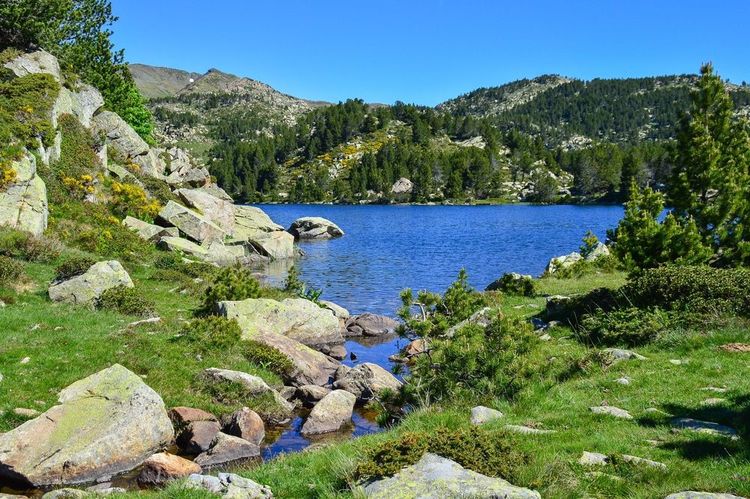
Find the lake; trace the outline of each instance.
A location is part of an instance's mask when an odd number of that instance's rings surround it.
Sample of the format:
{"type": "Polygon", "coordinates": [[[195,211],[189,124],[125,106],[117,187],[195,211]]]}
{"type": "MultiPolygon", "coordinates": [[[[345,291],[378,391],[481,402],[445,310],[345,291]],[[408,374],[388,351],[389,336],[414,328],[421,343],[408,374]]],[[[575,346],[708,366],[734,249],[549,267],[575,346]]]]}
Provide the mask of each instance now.
{"type": "MultiPolygon", "coordinates": [[[[346,232],[342,238],[326,241],[302,242],[298,245],[306,255],[295,263],[302,278],[309,286],[324,290],[321,298],[340,304],[355,314],[370,312],[394,317],[400,305],[399,292],[407,287],[441,292],[455,280],[460,268],[466,268],[472,286],[482,289],[507,271],[540,276],[550,258],[578,250],[583,236],[589,229],[604,241],[607,229],[615,227],[623,214],[622,206],[524,205],[477,206],[426,206],[378,205],[356,206],[328,205],[258,205],[276,222],[288,228],[295,219],[305,216],[321,216],[339,225],[346,232]]],[[[393,339],[377,344],[363,344],[348,340],[346,348],[357,356],[356,362],[373,362],[389,368],[388,357],[405,344],[405,340],[393,339]]],[[[264,449],[264,457],[303,448],[310,443],[298,433],[302,420],[298,418],[279,438],[264,449]]],[[[363,414],[355,414],[353,431],[355,436],[377,431],[377,426],[363,414]]],[[[285,279],[289,264],[278,263],[269,266],[267,280],[278,285],[285,279]]]]}

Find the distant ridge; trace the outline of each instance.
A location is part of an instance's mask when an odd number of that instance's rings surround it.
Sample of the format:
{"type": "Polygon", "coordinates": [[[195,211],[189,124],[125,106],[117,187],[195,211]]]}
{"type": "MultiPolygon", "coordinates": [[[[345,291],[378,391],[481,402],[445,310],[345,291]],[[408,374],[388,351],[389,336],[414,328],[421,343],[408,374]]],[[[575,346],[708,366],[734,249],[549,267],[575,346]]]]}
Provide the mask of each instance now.
{"type": "Polygon", "coordinates": [[[141,64],[130,64],[129,68],[138,88],[143,96],[149,99],[153,98],[170,97],[177,95],[182,89],[191,84],[191,79],[195,80],[204,76],[198,73],[189,72],[177,69],[162,67],[158,67],[141,64]]]}

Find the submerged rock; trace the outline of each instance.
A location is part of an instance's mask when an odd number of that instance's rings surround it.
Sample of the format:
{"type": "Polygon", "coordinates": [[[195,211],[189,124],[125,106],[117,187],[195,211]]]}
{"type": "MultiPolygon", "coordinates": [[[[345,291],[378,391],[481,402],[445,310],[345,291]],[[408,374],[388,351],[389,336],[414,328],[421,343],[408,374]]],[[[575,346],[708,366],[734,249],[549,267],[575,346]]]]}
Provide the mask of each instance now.
{"type": "Polygon", "coordinates": [[[336,238],[344,235],[344,233],[336,224],[331,221],[321,217],[303,217],[294,221],[287,232],[293,235],[295,239],[315,239],[319,240],[336,238]]]}
{"type": "Polygon", "coordinates": [[[313,435],[334,432],[339,430],[351,421],[354,406],[356,402],[356,397],[347,391],[340,390],[333,390],[315,405],[303,426],[301,431],[302,435],[313,435]]]}
{"type": "Polygon", "coordinates": [[[90,304],[97,300],[106,290],[122,286],[130,288],[135,287],[127,272],[118,261],[112,260],[97,263],[92,266],[83,274],[64,281],[53,283],[48,290],[49,297],[52,301],[76,304],[90,304]]]}
{"type": "Polygon", "coordinates": [[[173,441],[173,429],[161,398],[135,374],[120,365],[115,365],[76,382],[61,391],[58,398],[59,403],[40,416],[0,436],[0,476],[6,480],[36,487],[83,483],[131,470],[173,441]]]}
{"type": "Polygon", "coordinates": [[[405,468],[392,477],[376,481],[364,487],[365,495],[372,498],[392,499],[398,497],[431,498],[465,497],[480,498],[541,499],[538,492],[521,487],[517,487],[502,479],[489,477],[464,468],[455,462],[434,454],[427,453],[414,465],[405,468]]]}

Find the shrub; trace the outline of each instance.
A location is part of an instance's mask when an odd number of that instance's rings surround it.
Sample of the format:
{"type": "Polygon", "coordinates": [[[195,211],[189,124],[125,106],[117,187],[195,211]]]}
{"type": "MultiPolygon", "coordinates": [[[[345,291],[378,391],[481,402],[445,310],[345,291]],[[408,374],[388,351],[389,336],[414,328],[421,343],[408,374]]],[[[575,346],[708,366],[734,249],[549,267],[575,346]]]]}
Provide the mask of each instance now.
{"type": "Polygon", "coordinates": [[[722,314],[726,313],[750,316],[750,269],[718,269],[705,266],[668,266],[646,270],[630,279],[623,289],[623,293],[635,306],[642,307],[657,306],[664,309],[689,312],[722,314]]]}
{"type": "Polygon", "coordinates": [[[152,221],[158,214],[161,209],[161,206],[158,200],[151,199],[143,188],[135,184],[125,183],[114,181],[111,186],[112,194],[112,206],[114,213],[123,217],[128,215],[148,221],[152,221]]]}
{"type": "Polygon", "coordinates": [[[356,467],[354,473],[357,480],[367,480],[394,475],[404,467],[414,464],[427,452],[433,453],[452,460],[469,469],[488,476],[498,477],[515,482],[519,468],[528,462],[528,457],[510,444],[505,434],[476,428],[454,430],[440,428],[433,432],[406,432],[396,439],[377,444],[356,467]]]}
{"type": "Polygon", "coordinates": [[[227,350],[233,347],[239,343],[241,339],[241,330],[239,325],[236,321],[217,316],[207,316],[207,317],[195,319],[185,324],[180,331],[180,340],[189,342],[194,348],[203,353],[215,350],[227,350]]]}
{"type": "Polygon", "coordinates": [[[498,397],[513,398],[539,369],[530,359],[530,354],[539,341],[527,322],[515,318],[496,317],[486,328],[474,323],[460,328],[449,338],[436,338],[431,340],[429,355],[419,355],[411,367],[412,373],[411,381],[406,388],[415,399],[426,402],[455,399],[486,399],[498,397]]]}
{"type": "Polygon", "coordinates": [[[73,257],[60,264],[56,269],[55,281],[64,281],[83,274],[93,265],[97,262],[95,259],[85,256],[80,256],[76,257],[73,257]]]}
{"type": "Polygon", "coordinates": [[[24,275],[25,269],[23,263],[7,256],[0,255],[0,285],[6,285],[11,284],[19,280],[24,275]]]}
{"type": "Polygon", "coordinates": [[[60,89],[59,85],[50,74],[30,74],[25,76],[5,78],[0,76],[0,144],[6,144],[17,143],[30,149],[35,149],[39,146],[37,140],[41,139],[45,146],[51,145],[55,135],[49,116],[60,89]]]}
{"type": "Polygon", "coordinates": [[[283,377],[288,377],[294,372],[295,368],[293,364],[286,355],[274,348],[259,342],[251,340],[244,340],[242,344],[243,355],[252,363],[275,373],[283,377]]]}
{"type": "Polygon", "coordinates": [[[535,294],[535,282],[531,276],[525,276],[515,273],[506,273],[499,279],[490,284],[486,289],[488,291],[499,291],[511,295],[533,297],[535,294]]]}
{"type": "Polygon", "coordinates": [[[32,262],[48,263],[59,257],[62,250],[62,244],[56,239],[43,236],[37,237],[25,232],[5,227],[0,227],[0,255],[16,258],[32,262]]]}
{"type": "Polygon", "coordinates": [[[295,266],[292,266],[289,270],[284,285],[284,291],[291,293],[301,298],[309,300],[319,305],[320,298],[322,294],[322,289],[308,288],[307,284],[299,278],[299,274],[295,266]]]}
{"type": "Polygon", "coordinates": [[[627,306],[627,302],[621,290],[613,290],[609,288],[597,288],[585,294],[572,297],[561,306],[551,309],[549,303],[546,313],[547,320],[558,320],[569,324],[576,327],[583,316],[593,314],[600,310],[606,312],[613,310],[622,306],[627,306]]]}
{"type": "Polygon", "coordinates": [[[623,309],[605,312],[598,310],[592,314],[584,316],[577,329],[580,338],[588,344],[610,346],[620,345],[629,346],[636,346],[649,343],[670,329],[673,321],[668,313],[657,309],[640,309],[631,307],[623,309]]]}
{"type": "Polygon", "coordinates": [[[261,294],[260,284],[249,269],[237,267],[226,267],[219,270],[214,277],[212,283],[206,291],[201,310],[204,313],[211,313],[216,311],[217,304],[221,301],[238,301],[253,298],[259,298],[261,294]]]}
{"type": "Polygon", "coordinates": [[[141,295],[137,289],[123,286],[107,289],[97,300],[97,308],[115,311],[126,315],[145,316],[153,314],[155,306],[153,302],[141,295]]]}

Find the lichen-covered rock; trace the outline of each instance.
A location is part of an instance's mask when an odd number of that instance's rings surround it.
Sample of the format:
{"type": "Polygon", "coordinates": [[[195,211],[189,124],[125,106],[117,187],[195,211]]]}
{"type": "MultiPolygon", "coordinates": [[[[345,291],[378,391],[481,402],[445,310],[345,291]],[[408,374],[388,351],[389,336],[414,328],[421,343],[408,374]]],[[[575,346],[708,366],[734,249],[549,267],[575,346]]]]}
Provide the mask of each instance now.
{"type": "Polygon", "coordinates": [[[470,420],[473,425],[481,425],[491,421],[499,419],[504,417],[504,414],[500,411],[490,408],[483,406],[477,406],[471,409],[471,413],[470,420]]]}
{"type": "Polygon", "coordinates": [[[345,390],[355,395],[358,401],[365,402],[374,398],[385,390],[398,391],[403,384],[391,373],[377,364],[369,363],[363,363],[349,370],[334,382],[334,388],[345,390]]]}
{"type": "Polygon", "coordinates": [[[220,496],[224,499],[272,499],[273,495],[271,489],[246,478],[241,477],[235,474],[227,473],[218,473],[218,476],[202,475],[194,474],[187,478],[186,487],[207,491],[220,496]]]}
{"type": "Polygon", "coordinates": [[[293,235],[295,239],[330,239],[340,237],[345,234],[336,224],[331,221],[321,217],[303,217],[294,221],[288,231],[293,235]]]}
{"type": "Polygon", "coordinates": [[[222,431],[226,434],[239,437],[259,446],[265,437],[265,430],[264,423],[260,416],[254,411],[244,406],[243,408],[222,418],[222,431]]]}
{"type": "Polygon", "coordinates": [[[226,233],[231,235],[234,231],[234,206],[232,202],[216,197],[205,189],[201,188],[185,189],[179,189],[175,192],[185,204],[187,206],[196,210],[205,218],[222,229],[226,233]]]}
{"type": "Polygon", "coordinates": [[[260,233],[279,232],[284,231],[283,227],[273,222],[269,216],[259,208],[241,205],[235,207],[235,237],[246,240],[255,237],[260,233]]]}
{"type": "Polygon", "coordinates": [[[94,133],[103,135],[108,143],[127,158],[132,159],[148,153],[150,149],[147,143],[121,118],[115,113],[111,111],[103,111],[94,117],[92,121],[92,129],[94,133]]]}
{"type": "Polygon", "coordinates": [[[89,482],[133,469],[147,458],[168,445],[173,440],[173,429],[161,398],[135,374],[120,365],[114,365],[73,384],[61,391],[58,397],[59,403],[40,416],[0,436],[0,478],[36,487],[89,482]]]}
{"type": "Polygon", "coordinates": [[[356,397],[350,392],[343,390],[333,390],[322,399],[315,405],[303,426],[301,431],[302,435],[316,435],[338,431],[347,424],[350,423],[354,406],[356,402],[356,397]]]}
{"type": "Polygon", "coordinates": [[[600,415],[608,415],[616,418],[623,419],[633,419],[632,415],[627,411],[617,407],[611,406],[593,406],[595,407],[590,407],[590,411],[595,414],[600,415]]]}
{"type": "Polygon", "coordinates": [[[401,177],[392,185],[391,189],[391,193],[396,195],[400,195],[411,194],[413,187],[413,182],[407,178],[401,177]]]}
{"type": "Polygon", "coordinates": [[[164,227],[149,223],[130,216],[128,216],[123,220],[122,224],[126,227],[137,233],[142,239],[152,242],[159,242],[162,237],[179,237],[179,230],[175,227],[164,227]]]}
{"type": "Polygon", "coordinates": [[[464,468],[455,462],[434,454],[426,453],[417,464],[405,468],[392,477],[379,480],[369,484],[364,489],[366,497],[381,499],[392,499],[396,497],[434,499],[453,497],[524,499],[541,499],[540,493],[532,490],[515,486],[502,479],[489,477],[464,468]]]}
{"type": "Polygon", "coordinates": [[[330,310],[320,307],[310,300],[299,298],[288,298],[281,301],[260,298],[237,301],[225,301],[218,304],[219,313],[229,319],[235,319],[242,329],[243,337],[251,338],[260,333],[268,333],[286,336],[309,346],[343,342],[338,320],[330,310]]]}
{"type": "Polygon", "coordinates": [[[351,317],[346,321],[346,335],[351,337],[366,336],[380,336],[395,333],[396,329],[399,325],[398,321],[385,316],[370,313],[367,313],[351,317]]]}
{"type": "Polygon", "coordinates": [[[160,486],[165,484],[169,481],[184,478],[194,474],[201,473],[202,470],[200,465],[194,462],[178,456],[164,452],[151,455],[144,463],[137,480],[140,486],[160,486]]]}
{"type": "Polygon", "coordinates": [[[330,389],[322,386],[312,385],[304,385],[297,388],[295,392],[294,397],[301,402],[304,407],[312,407],[314,406],[327,395],[332,391],[330,389]]]}
{"type": "Polygon", "coordinates": [[[31,74],[51,74],[56,81],[61,82],[61,71],[59,63],[56,57],[44,50],[40,50],[35,52],[23,54],[4,64],[4,67],[10,69],[16,76],[21,77],[31,74]]]}
{"type": "Polygon", "coordinates": [[[735,440],[740,438],[736,430],[728,426],[713,422],[698,420],[690,418],[676,418],[671,421],[672,426],[680,430],[692,431],[705,434],[726,437],[735,440]]]}
{"type": "Polygon", "coordinates": [[[46,230],[48,218],[48,207],[46,186],[44,182],[36,173],[37,168],[35,156],[29,153],[25,153],[20,160],[11,163],[11,168],[16,172],[15,181],[0,192],[0,226],[7,226],[39,236],[46,230]]]}
{"type": "Polygon", "coordinates": [[[106,290],[121,286],[132,288],[134,285],[128,273],[117,260],[97,262],[83,274],[64,281],[53,283],[48,290],[49,297],[52,301],[76,304],[91,304],[101,296],[106,290]]]}
{"type": "Polygon", "coordinates": [[[339,319],[344,321],[350,318],[350,314],[348,310],[341,306],[333,302],[325,300],[320,300],[319,303],[320,305],[329,310],[339,319]]]}
{"type": "Polygon", "coordinates": [[[186,235],[190,239],[199,243],[215,241],[222,241],[227,234],[218,226],[213,223],[208,219],[195,211],[170,200],[167,204],[159,213],[157,220],[161,225],[177,227],[181,233],[186,235]]]}
{"type": "MultiPolygon", "coordinates": [[[[274,260],[282,260],[297,257],[297,252],[294,245],[294,237],[290,234],[284,231],[275,231],[273,232],[261,232],[247,238],[246,241],[252,250],[263,256],[269,257],[274,260]]],[[[235,234],[238,228],[235,225],[235,234]]]]}
{"type": "Polygon", "coordinates": [[[260,450],[259,446],[244,439],[219,432],[214,439],[209,449],[196,457],[194,462],[204,468],[209,468],[227,463],[256,458],[260,457],[260,450]]]}
{"type": "Polygon", "coordinates": [[[604,244],[600,242],[598,242],[585,257],[586,262],[592,262],[600,258],[605,257],[610,255],[610,251],[608,247],[604,244]]]}
{"type": "Polygon", "coordinates": [[[207,381],[215,383],[220,382],[229,382],[234,383],[240,386],[251,396],[258,396],[268,394],[272,397],[274,402],[277,407],[274,412],[280,415],[279,417],[286,419],[291,416],[294,406],[280,395],[277,391],[270,387],[262,378],[238,371],[214,368],[210,368],[203,370],[204,377],[207,381]]]}
{"type": "Polygon", "coordinates": [[[570,267],[583,259],[580,253],[574,252],[567,255],[558,256],[551,259],[548,264],[545,272],[548,274],[552,274],[562,269],[570,267]]]}
{"type": "Polygon", "coordinates": [[[226,245],[219,241],[212,241],[203,245],[199,245],[187,239],[176,237],[161,237],[158,243],[159,247],[166,250],[185,254],[185,255],[202,261],[220,266],[231,266],[237,264],[244,264],[261,263],[263,257],[246,255],[244,249],[239,246],[226,245]]]}

